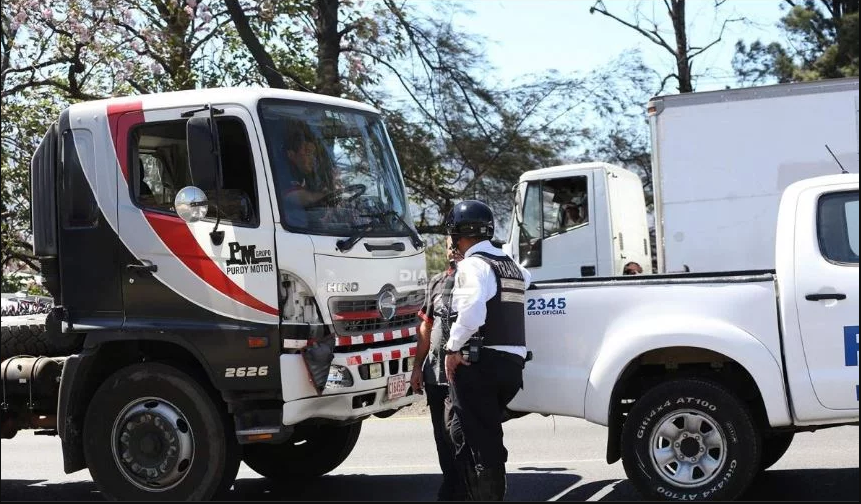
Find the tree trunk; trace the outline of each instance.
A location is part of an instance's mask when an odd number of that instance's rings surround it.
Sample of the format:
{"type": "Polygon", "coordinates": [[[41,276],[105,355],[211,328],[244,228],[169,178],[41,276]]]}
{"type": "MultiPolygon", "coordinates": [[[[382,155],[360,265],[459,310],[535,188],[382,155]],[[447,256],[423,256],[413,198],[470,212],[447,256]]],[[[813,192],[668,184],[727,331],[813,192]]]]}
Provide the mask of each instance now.
{"type": "Polygon", "coordinates": [[[318,59],[316,73],[316,88],[318,93],[337,97],[341,96],[342,90],[338,65],[340,50],[341,35],[338,30],[338,0],[316,0],[316,26],[318,42],[317,53],[318,59]]]}
{"type": "Polygon", "coordinates": [[[688,58],[688,53],[686,29],[685,18],[685,0],[672,0],[672,9],[670,13],[675,34],[676,42],[676,49],[677,69],[679,86],[678,89],[680,93],[689,93],[693,91],[690,62],[688,58]]]}

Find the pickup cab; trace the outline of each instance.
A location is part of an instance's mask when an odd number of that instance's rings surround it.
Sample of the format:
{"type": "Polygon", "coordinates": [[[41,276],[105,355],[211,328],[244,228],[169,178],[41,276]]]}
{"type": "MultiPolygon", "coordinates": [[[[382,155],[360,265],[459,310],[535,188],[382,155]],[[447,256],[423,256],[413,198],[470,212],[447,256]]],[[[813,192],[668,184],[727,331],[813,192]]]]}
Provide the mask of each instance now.
{"type": "Polygon", "coordinates": [[[782,195],[778,215],[774,270],[561,279],[535,282],[526,296],[527,345],[534,355],[524,371],[524,388],[508,407],[513,411],[579,417],[608,427],[607,463],[621,459],[629,479],[646,498],[672,500],[726,500],[740,497],[758,473],[776,462],[787,450],[796,432],[858,423],[859,230],[858,213],[859,179],[857,173],[810,178],[790,185],[782,195]]]}

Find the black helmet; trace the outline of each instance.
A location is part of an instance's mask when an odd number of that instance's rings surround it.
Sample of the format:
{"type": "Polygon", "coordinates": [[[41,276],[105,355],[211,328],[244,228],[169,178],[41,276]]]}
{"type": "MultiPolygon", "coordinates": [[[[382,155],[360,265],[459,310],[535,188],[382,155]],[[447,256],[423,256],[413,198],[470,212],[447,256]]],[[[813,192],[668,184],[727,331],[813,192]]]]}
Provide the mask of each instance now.
{"type": "Polygon", "coordinates": [[[491,239],[494,234],[494,220],[492,211],[485,203],[475,200],[466,200],[455,205],[446,218],[444,224],[447,232],[452,238],[469,237],[473,237],[491,239]]]}

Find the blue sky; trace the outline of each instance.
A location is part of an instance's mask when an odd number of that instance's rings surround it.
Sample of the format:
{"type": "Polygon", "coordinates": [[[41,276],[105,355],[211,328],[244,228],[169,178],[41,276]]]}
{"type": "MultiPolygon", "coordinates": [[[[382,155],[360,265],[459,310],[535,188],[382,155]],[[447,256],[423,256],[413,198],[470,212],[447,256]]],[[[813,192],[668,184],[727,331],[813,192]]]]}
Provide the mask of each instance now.
{"type": "MultiPolygon", "coordinates": [[[[527,74],[554,69],[564,74],[589,72],[627,51],[640,49],[646,64],[665,75],[673,70],[674,61],[670,54],[634,31],[603,15],[588,13],[594,0],[463,0],[456,2],[474,13],[454,15],[453,21],[468,32],[487,38],[486,53],[501,82],[511,82],[527,74]]],[[[691,45],[704,45],[718,37],[722,20],[728,17],[746,17],[750,22],[729,24],[721,41],[695,60],[694,73],[708,69],[711,73],[697,82],[696,91],[706,91],[737,85],[730,66],[735,43],[740,37],[750,42],[758,38],[767,41],[776,40],[781,36],[776,26],[783,12],[780,8],[781,0],[727,0],[716,13],[713,0],[688,0],[687,15],[691,45]]],[[[665,39],[672,44],[674,37],[662,0],[604,0],[608,11],[631,21],[638,5],[642,14],[648,18],[659,20],[659,26],[665,39]]],[[[431,8],[433,3],[417,0],[412,4],[421,9],[431,8]]],[[[671,83],[665,92],[675,92],[675,84],[671,83]]]]}

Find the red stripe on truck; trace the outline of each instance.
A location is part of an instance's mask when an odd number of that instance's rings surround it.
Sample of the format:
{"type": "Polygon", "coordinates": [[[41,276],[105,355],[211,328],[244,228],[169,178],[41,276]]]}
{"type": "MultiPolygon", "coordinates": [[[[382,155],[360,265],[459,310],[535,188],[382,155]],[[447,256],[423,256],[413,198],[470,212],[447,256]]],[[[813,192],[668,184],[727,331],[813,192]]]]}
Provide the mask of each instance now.
{"type": "Polygon", "coordinates": [[[144,122],[144,118],[141,101],[137,100],[123,103],[111,104],[107,106],[107,111],[108,121],[115,148],[117,159],[120,165],[122,173],[127,182],[129,179],[129,171],[128,160],[129,156],[128,145],[128,134],[130,129],[134,126],[144,122]]]}

